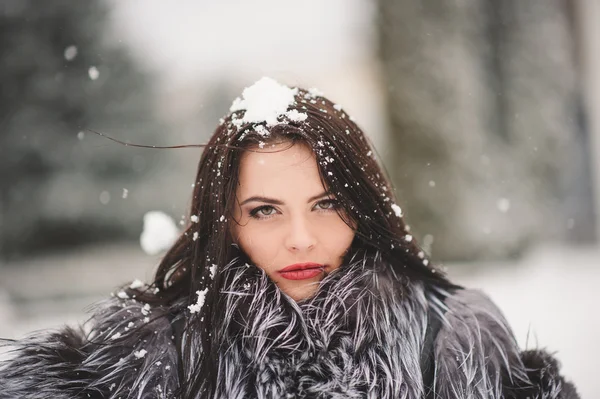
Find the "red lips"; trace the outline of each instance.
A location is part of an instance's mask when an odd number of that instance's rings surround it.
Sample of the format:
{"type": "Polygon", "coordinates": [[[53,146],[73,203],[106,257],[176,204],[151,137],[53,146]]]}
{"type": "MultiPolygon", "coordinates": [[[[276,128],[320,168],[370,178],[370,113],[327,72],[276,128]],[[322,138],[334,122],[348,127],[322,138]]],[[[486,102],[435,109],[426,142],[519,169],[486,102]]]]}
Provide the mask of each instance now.
{"type": "Polygon", "coordinates": [[[318,275],[324,271],[324,265],[310,262],[306,263],[300,263],[291,265],[284,268],[279,271],[282,277],[291,280],[300,280],[312,278],[318,275]]]}

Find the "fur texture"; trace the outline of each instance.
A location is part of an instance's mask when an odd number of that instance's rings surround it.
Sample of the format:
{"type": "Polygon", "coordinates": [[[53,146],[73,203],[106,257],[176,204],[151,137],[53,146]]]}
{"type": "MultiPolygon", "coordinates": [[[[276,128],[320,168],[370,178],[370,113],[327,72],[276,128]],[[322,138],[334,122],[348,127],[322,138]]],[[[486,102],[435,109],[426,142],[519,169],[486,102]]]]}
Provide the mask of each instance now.
{"type": "MultiPolygon", "coordinates": [[[[235,262],[220,270],[229,285],[222,293],[230,311],[223,317],[214,341],[219,348],[218,377],[210,397],[221,398],[499,398],[578,399],[573,386],[560,377],[557,361],[544,351],[520,351],[502,314],[483,293],[471,290],[459,290],[452,294],[396,274],[379,259],[361,259],[327,276],[313,298],[297,303],[282,294],[266,275],[253,267],[235,262]],[[420,364],[428,321],[428,311],[441,317],[442,325],[433,343],[434,363],[434,386],[424,388],[420,364]]],[[[180,370],[168,312],[191,323],[181,337],[183,342],[191,340],[192,348],[199,348],[193,328],[202,326],[182,303],[169,308],[152,308],[133,299],[113,298],[97,306],[88,328],[89,333],[68,328],[5,344],[12,346],[14,357],[0,365],[0,398],[69,398],[172,398],[189,371],[180,370]]]]}

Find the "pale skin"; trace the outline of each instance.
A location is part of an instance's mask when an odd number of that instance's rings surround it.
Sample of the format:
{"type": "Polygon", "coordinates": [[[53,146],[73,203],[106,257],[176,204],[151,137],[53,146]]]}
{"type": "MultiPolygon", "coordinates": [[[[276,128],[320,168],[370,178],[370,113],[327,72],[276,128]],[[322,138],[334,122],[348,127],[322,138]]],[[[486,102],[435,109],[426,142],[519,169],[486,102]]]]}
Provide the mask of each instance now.
{"type": "Polygon", "coordinates": [[[355,233],[342,219],[336,210],[337,203],[321,182],[314,153],[304,144],[282,143],[243,153],[240,165],[239,183],[236,193],[237,203],[233,212],[235,221],[231,226],[233,238],[257,267],[261,268],[282,291],[296,301],[308,298],[317,291],[319,282],[327,274],[340,267],[343,258],[352,243],[355,233]],[[312,278],[301,280],[290,280],[283,277],[279,271],[290,264],[313,262],[324,266],[324,270],[312,278]]]}

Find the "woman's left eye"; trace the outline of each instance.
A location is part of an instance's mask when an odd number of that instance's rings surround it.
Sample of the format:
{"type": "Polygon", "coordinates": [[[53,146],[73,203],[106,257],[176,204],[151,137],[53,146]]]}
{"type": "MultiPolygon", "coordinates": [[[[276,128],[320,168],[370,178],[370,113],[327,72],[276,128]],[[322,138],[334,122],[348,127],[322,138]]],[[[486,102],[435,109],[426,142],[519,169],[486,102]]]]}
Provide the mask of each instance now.
{"type": "Polygon", "coordinates": [[[335,200],[323,200],[316,204],[317,207],[322,210],[328,210],[335,209],[337,206],[337,201],[335,200]]]}

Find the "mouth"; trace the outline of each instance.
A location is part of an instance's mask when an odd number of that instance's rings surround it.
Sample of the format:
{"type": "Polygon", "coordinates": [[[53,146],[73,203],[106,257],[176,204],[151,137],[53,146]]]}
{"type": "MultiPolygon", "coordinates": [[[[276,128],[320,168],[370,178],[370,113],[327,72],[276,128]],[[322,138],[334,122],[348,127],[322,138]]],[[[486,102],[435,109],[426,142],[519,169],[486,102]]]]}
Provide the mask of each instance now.
{"type": "Polygon", "coordinates": [[[286,267],[280,270],[279,273],[283,278],[290,280],[300,280],[309,279],[315,277],[320,274],[324,272],[325,266],[321,264],[313,263],[298,263],[286,267]]]}

